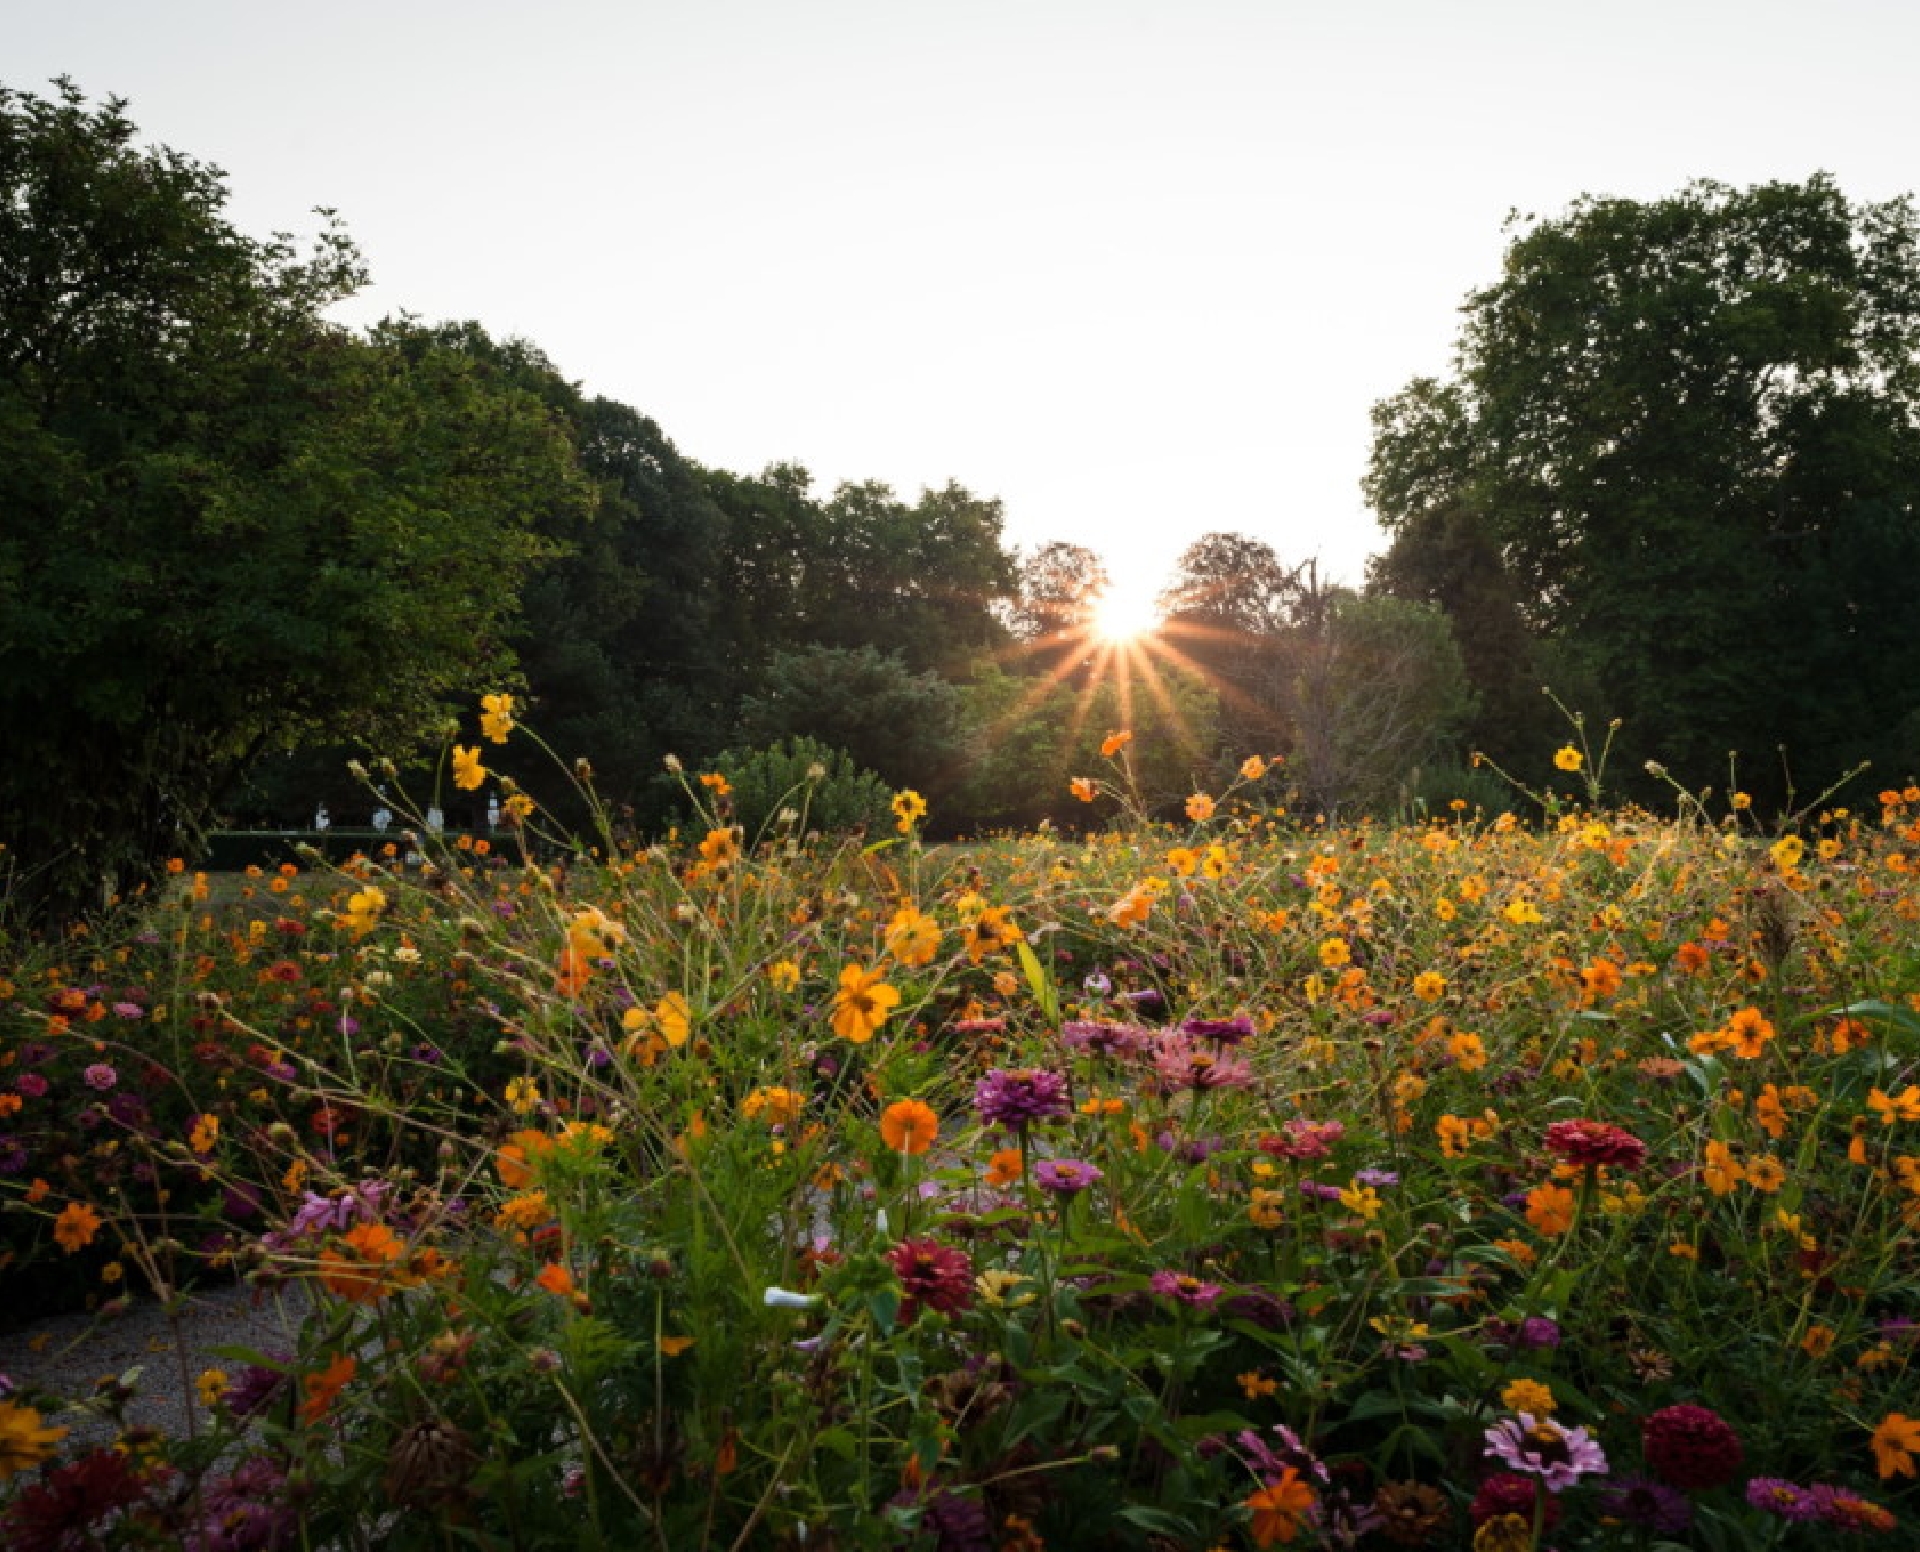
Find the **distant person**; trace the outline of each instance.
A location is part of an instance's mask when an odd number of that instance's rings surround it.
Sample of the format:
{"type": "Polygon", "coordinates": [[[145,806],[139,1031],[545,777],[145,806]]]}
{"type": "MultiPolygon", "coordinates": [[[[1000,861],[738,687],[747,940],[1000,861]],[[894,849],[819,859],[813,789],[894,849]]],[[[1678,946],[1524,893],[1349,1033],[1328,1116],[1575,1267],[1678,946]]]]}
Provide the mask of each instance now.
{"type": "Polygon", "coordinates": [[[426,827],[429,832],[435,834],[441,833],[444,828],[444,813],[438,805],[430,805],[426,811],[425,820],[426,827]]]}
{"type": "Polygon", "coordinates": [[[487,806],[486,821],[490,832],[498,827],[500,812],[500,807],[497,797],[490,797],[487,806]]]}
{"type": "Polygon", "coordinates": [[[325,832],[330,826],[330,816],[326,805],[322,802],[316,809],[313,820],[312,827],[316,832],[325,832]]]}

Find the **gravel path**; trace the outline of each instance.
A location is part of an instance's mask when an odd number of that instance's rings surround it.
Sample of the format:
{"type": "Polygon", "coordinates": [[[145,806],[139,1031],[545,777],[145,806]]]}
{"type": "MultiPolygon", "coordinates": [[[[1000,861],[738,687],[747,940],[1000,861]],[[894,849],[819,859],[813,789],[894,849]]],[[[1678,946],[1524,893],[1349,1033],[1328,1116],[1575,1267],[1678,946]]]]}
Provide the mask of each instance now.
{"type": "MultiPolygon", "coordinates": [[[[131,1300],[119,1315],[73,1314],[47,1318],[0,1338],[0,1370],[18,1386],[42,1388],[75,1403],[87,1399],[100,1379],[124,1377],[130,1369],[140,1369],[135,1398],[127,1409],[127,1422],[178,1436],[206,1420],[192,1386],[202,1371],[217,1367],[232,1377],[244,1366],[240,1361],[215,1355],[213,1348],[235,1346],[258,1350],[292,1349],[303,1306],[298,1288],[283,1297],[235,1283],[188,1296],[183,1310],[171,1320],[156,1299],[131,1300]]],[[[47,1419],[50,1424],[72,1428],[64,1447],[110,1442],[114,1431],[107,1419],[70,1409],[47,1419]]]]}

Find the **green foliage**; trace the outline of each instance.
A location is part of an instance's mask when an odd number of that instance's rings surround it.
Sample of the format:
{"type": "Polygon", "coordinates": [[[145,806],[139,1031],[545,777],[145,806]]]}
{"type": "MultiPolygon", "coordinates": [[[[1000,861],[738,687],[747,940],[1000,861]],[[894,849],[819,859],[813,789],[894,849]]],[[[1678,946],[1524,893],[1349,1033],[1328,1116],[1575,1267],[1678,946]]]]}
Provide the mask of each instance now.
{"type": "Polygon", "coordinates": [[[738,719],[738,741],[755,747],[802,735],[847,754],[858,766],[875,772],[895,787],[953,769],[959,756],[961,692],[935,673],[912,673],[901,658],[868,647],[840,648],[815,645],[775,653],[741,703],[738,719]]]}
{"type": "Polygon", "coordinates": [[[0,656],[0,717],[10,755],[0,773],[0,836],[14,846],[27,898],[48,915],[68,914],[151,879],[166,856],[189,849],[221,794],[267,748],[314,738],[396,741],[433,732],[454,686],[510,662],[504,635],[520,579],[544,548],[535,523],[582,499],[566,434],[535,399],[482,379],[471,363],[441,350],[409,348],[403,329],[360,340],[322,322],[321,311],[364,279],[354,247],[330,225],[305,257],[285,237],[257,243],[226,223],[219,174],[173,151],[140,149],[117,101],[93,109],[65,82],[55,100],[0,93],[0,346],[0,656]]]}
{"type": "Polygon", "coordinates": [[[791,737],[763,748],[726,751],[715,757],[713,765],[731,784],[732,815],[750,844],[779,834],[838,833],[861,830],[877,832],[888,825],[892,792],[876,774],[858,766],[848,754],[807,737],[791,737]]]}
{"type": "Polygon", "coordinates": [[[1710,780],[1730,748],[1746,753],[1758,796],[1784,798],[1785,778],[1757,766],[1786,744],[1803,786],[1815,790],[1863,755],[1893,751],[1888,733],[1920,704],[1920,644],[1893,592],[1920,559],[1920,229],[1910,200],[1854,204],[1823,176],[1738,190],[1702,181],[1660,201],[1582,198],[1558,219],[1525,222],[1510,245],[1501,279],[1469,297],[1455,380],[1418,382],[1379,406],[1367,492],[1396,541],[1380,576],[1395,590],[1434,599],[1465,620],[1480,602],[1493,610],[1484,625],[1463,625],[1470,661],[1499,718],[1513,724],[1514,692],[1495,670],[1514,612],[1601,688],[1587,703],[1627,719],[1639,756],[1654,754],[1695,781],[1710,780]]]}

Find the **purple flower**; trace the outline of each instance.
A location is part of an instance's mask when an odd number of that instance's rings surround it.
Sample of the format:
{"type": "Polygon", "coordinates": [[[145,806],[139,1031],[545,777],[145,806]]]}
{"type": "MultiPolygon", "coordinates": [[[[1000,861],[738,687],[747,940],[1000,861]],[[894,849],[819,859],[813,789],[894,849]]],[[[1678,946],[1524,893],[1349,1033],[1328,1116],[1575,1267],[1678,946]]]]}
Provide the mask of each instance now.
{"type": "Polygon", "coordinates": [[[1485,1431],[1486,1455],[1499,1460],[1514,1472],[1540,1478],[1549,1492],[1558,1493],[1590,1474],[1604,1474],[1608,1468],[1604,1453],[1584,1428],[1564,1428],[1550,1418],[1523,1412],[1485,1431]]]}
{"type": "Polygon", "coordinates": [[[204,1489],[201,1500],[204,1518],[196,1534],[191,1532],[188,1545],[195,1552],[259,1552],[284,1545],[293,1530],[294,1510],[287,1496],[285,1476],[272,1461],[260,1455],[247,1461],[226,1478],[216,1480],[204,1489]]]}
{"type": "Polygon", "coordinates": [[[0,1176],[14,1176],[24,1171],[30,1160],[30,1154],[17,1137],[7,1134],[0,1134],[0,1176]]]}
{"type": "Polygon", "coordinates": [[[1639,1477],[1623,1478],[1601,1496],[1602,1511],[1627,1523],[1665,1535],[1678,1535],[1690,1526],[1692,1515],[1692,1505],[1682,1493],[1663,1484],[1639,1477]]]}
{"type": "Polygon", "coordinates": [[[127,1001],[120,1001],[112,1004],[112,1012],[118,1017],[124,1020],[137,1020],[145,1017],[145,1010],[139,1004],[127,1001]]]}
{"type": "Polygon", "coordinates": [[[1017,1132],[1024,1131],[1031,1123],[1065,1117],[1070,1111],[1067,1083],[1063,1075],[1044,1069],[994,1069],[980,1079],[976,1086],[975,1107],[985,1124],[1006,1127],[1017,1132]]]}
{"type": "Polygon", "coordinates": [[[1103,1178],[1103,1172],[1091,1164],[1075,1159],[1048,1159],[1037,1164],[1034,1171],[1035,1181],[1040,1187],[1063,1197],[1071,1197],[1103,1178]]]}
{"type": "Polygon", "coordinates": [[[88,1066],[83,1073],[84,1080],[89,1087],[101,1093],[113,1089],[118,1080],[118,1073],[109,1063],[97,1063],[88,1066]]]}
{"type": "Polygon", "coordinates": [[[1139,1049],[1146,1039],[1146,1032],[1135,1025],[1093,1021],[1077,1021],[1064,1024],[1061,1030],[1062,1042],[1070,1048],[1084,1050],[1096,1055],[1121,1055],[1139,1049]]]}
{"type": "Polygon", "coordinates": [[[1225,1019],[1214,1019],[1191,1017],[1183,1021],[1180,1027],[1180,1033],[1190,1038],[1211,1040],[1221,1045],[1235,1045],[1252,1038],[1256,1032],[1252,1019],[1243,1015],[1225,1019]]]}
{"type": "Polygon", "coordinates": [[[1149,1281],[1152,1291],[1196,1308],[1209,1309],[1222,1292],[1220,1285],[1204,1281],[1189,1274],[1163,1269],[1153,1273],[1149,1281]]]}
{"type": "Polygon", "coordinates": [[[1746,1500],[1751,1506],[1789,1521],[1805,1521],[1819,1518],[1821,1511],[1819,1501],[1812,1492],[1779,1478],[1755,1477],[1749,1481],[1745,1490],[1746,1500]]]}
{"type": "Polygon", "coordinates": [[[1309,1199],[1333,1202],[1341,1201],[1343,1187],[1306,1178],[1299,1183],[1300,1194],[1309,1199]]]}
{"type": "Polygon", "coordinates": [[[1395,1186],[1399,1183],[1399,1175],[1395,1171],[1369,1168],[1357,1171],[1354,1179],[1361,1185],[1379,1189],[1395,1186]]]}

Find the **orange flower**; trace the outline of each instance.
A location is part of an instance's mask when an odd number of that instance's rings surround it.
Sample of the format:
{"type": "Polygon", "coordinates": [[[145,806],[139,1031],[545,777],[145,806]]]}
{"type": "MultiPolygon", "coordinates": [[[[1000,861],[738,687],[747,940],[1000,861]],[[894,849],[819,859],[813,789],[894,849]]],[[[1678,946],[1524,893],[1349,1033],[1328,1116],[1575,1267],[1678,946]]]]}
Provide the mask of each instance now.
{"type": "Polygon", "coordinates": [[[1763,1052],[1767,1043],[1775,1037],[1774,1027],[1758,1009],[1747,1007],[1735,1013],[1724,1030],[1737,1056],[1748,1060],[1757,1059],[1763,1052]]]}
{"type": "Polygon", "coordinates": [[[1100,747],[1101,757],[1110,759],[1132,740],[1132,732],[1123,730],[1111,734],[1105,739],[1100,747]]]}
{"type": "Polygon", "coordinates": [[[831,1025],[835,1033],[855,1044],[863,1044],[870,1040],[900,1000],[900,993],[881,979],[883,972],[879,967],[869,971],[856,963],[849,963],[841,972],[838,989],[835,994],[831,1025]]]}
{"type": "Polygon", "coordinates": [[[1920,1451],[1920,1419],[1909,1418],[1898,1411],[1887,1415],[1874,1431],[1871,1441],[1879,1476],[1886,1480],[1898,1474],[1913,1478],[1916,1474],[1915,1453],[1920,1451]]]}
{"type": "Polygon", "coordinates": [[[320,1280],[330,1292],[352,1304],[376,1304],[398,1281],[392,1266],[404,1259],[407,1246],[382,1224],[360,1223],[344,1235],[344,1249],[331,1245],[320,1255],[320,1280]]]}
{"type": "Polygon", "coordinates": [[[888,1106],[880,1118],[880,1129],[883,1140],[890,1150],[916,1155],[926,1152],[936,1137],[939,1127],[938,1117],[931,1107],[916,1099],[905,1099],[888,1106]]]}
{"type": "Polygon", "coordinates": [[[1572,1225],[1576,1198],[1571,1190],[1548,1182],[1527,1193],[1526,1218],[1543,1235],[1556,1236],[1567,1231],[1572,1225]]]}
{"type": "Polygon", "coordinates": [[[1091,803],[1095,800],[1096,792],[1093,782],[1089,778],[1077,777],[1070,780],[1069,789],[1072,796],[1085,803],[1091,803]]]}
{"type": "Polygon", "coordinates": [[[998,1187],[1006,1186],[1020,1179],[1023,1172],[1023,1162],[1021,1153],[1016,1147],[996,1151],[991,1156],[983,1178],[988,1185],[998,1187]]]}
{"type": "Polygon", "coordinates": [[[937,922],[911,905],[904,905],[897,911],[887,926],[885,940],[888,953],[905,966],[916,967],[930,963],[937,954],[941,933],[937,922]]]}
{"type": "Polygon", "coordinates": [[[1738,1183],[1745,1178],[1745,1169],[1733,1156],[1727,1145],[1718,1141],[1710,1141],[1706,1146],[1704,1163],[1701,1170],[1702,1178],[1715,1196],[1723,1196],[1731,1192],[1738,1183]]]}
{"type": "Polygon", "coordinates": [[[558,1297],[570,1297],[574,1291],[574,1281],[569,1270],[560,1262],[549,1262],[535,1278],[537,1286],[558,1297]]]}
{"type": "Polygon", "coordinates": [[[53,1231],[55,1240],[67,1254],[74,1254],[91,1243],[103,1222],[99,1214],[89,1205],[75,1202],[68,1204],[56,1218],[53,1231]]]}
{"type": "Polygon", "coordinates": [[[1871,1090],[1868,1100],[1869,1108],[1879,1114],[1883,1125],[1891,1126],[1897,1121],[1920,1121],[1920,1086],[1909,1084],[1899,1095],[1890,1096],[1876,1086],[1871,1090]]]}
{"type": "Polygon", "coordinates": [[[1305,1516],[1313,1507],[1316,1500],[1313,1488],[1300,1478],[1295,1468],[1288,1465],[1277,1481],[1250,1496],[1245,1502],[1252,1513],[1251,1534],[1257,1547],[1264,1549],[1278,1542],[1291,1543],[1299,1533],[1305,1516]]]}
{"type": "Polygon", "coordinates": [[[351,1381],[357,1370],[357,1360],[352,1354],[344,1354],[335,1358],[325,1370],[303,1376],[303,1383],[306,1399],[300,1410],[301,1419],[310,1424],[317,1422],[327,1411],[346,1384],[351,1381]]]}
{"type": "Polygon", "coordinates": [[[1215,804],[1213,799],[1205,793],[1195,792],[1186,800],[1185,811],[1191,822],[1200,823],[1209,820],[1215,812],[1215,804]]]}

